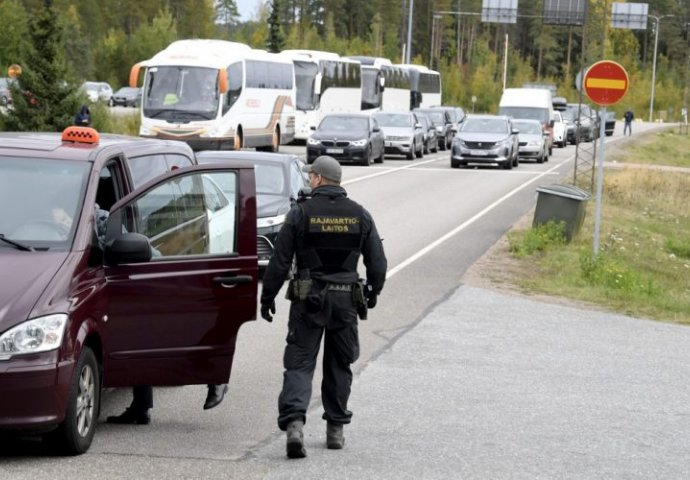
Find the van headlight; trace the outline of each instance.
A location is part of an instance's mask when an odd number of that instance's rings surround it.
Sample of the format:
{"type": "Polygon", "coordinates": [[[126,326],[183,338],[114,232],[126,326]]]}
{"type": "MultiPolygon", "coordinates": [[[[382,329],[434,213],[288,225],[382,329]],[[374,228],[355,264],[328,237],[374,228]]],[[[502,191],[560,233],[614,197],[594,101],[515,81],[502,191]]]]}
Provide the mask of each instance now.
{"type": "Polygon", "coordinates": [[[60,347],[68,317],[66,314],[55,314],[33,319],[25,322],[10,329],[0,336],[0,360],[6,360],[15,355],[44,352],[56,349],[60,347]]]}

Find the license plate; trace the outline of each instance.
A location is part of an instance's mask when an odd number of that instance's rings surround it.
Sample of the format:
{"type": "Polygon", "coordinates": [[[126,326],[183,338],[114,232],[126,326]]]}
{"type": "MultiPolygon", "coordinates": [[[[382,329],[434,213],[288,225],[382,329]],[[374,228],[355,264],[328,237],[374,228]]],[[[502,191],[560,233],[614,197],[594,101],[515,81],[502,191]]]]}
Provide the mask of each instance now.
{"type": "Polygon", "coordinates": [[[340,154],[344,153],[344,149],[340,148],[327,148],[326,151],[326,153],[335,154],[340,154]]]}
{"type": "Polygon", "coordinates": [[[483,150],[471,150],[470,153],[471,155],[476,156],[486,156],[487,154],[487,152],[483,150]]]}

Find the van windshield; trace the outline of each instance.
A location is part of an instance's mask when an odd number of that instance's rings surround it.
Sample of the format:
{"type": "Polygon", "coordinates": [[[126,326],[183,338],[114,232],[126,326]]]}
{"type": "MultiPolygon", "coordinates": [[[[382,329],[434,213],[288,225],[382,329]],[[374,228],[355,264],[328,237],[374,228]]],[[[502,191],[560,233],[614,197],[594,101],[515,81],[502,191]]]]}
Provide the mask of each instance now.
{"type": "Polygon", "coordinates": [[[550,114],[549,110],[545,108],[523,107],[508,107],[504,106],[499,108],[499,114],[504,115],[511,116],[515,119],[530,119],[537,120],[543,123],[547,123],[550,121],[549,114],[550,114]]]}
{"type": "MultiPolygon", "coordinates": [[[[0,204],[11,208],[1,208],[0,213],[0,232],[4,237],[38,249],[59,248],[70,247],[82,209],[83,200],[90,164],[85,162],[73,162],[65,160],[55,160],[0,157],[0,204]]],[[[89,213],[93,213],[95,208],[90,208],[89,213]]],[[[0,244],[0,248],[5,248],[6,244],[0,244]]]]}

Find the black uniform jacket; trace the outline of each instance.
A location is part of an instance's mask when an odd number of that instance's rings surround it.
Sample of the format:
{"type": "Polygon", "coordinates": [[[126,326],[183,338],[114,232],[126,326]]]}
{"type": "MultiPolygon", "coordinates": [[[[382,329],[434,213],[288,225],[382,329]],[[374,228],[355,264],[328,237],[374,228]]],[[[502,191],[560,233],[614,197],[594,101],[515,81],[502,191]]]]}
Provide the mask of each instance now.
{"type": "MultiPolygon", "coordinates": [[[[303,210],[297,203],[289,212],[276,240],[273,253],[263,277],[263,287],[261,297],[261,304],[270,304],[274,299],[285,281],[288,277],[295,253],[300,248],[304,232],[303,210]]],[[[361,253],[366,271],[367,283],[371,285],[374,293],[379,294],[384,285],[387,268],[387,263],[381,239],[377,231],[374,221],[369,212],[363,209],[362,228],[363,241],[361,253]]],[[[325,185],[315,188],[312,192],[312,197],[322,195],[330,197],[347,196],[346,190],[339,186],[325,185]]],[[[339,273],[323,277],[312,275],[314,279],[335,283],[348,283],[353,281],[348,275],[339,277],[339,273]]]]}

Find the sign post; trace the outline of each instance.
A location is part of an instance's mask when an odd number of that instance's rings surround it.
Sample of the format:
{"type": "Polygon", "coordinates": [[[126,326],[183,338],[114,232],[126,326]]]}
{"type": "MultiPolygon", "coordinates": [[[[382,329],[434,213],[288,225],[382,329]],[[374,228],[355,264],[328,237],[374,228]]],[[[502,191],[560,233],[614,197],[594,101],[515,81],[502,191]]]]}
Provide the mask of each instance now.
{"type": "Polygon", "coordinates": [[[594,239],[594,255],[598,255],[603,181],[604,141],[605,135],[606,107],[620,101],[628,91],[629,79],[626,70],[619,64],[613,61],[603,60],[592,65],[586,72],[583,79],[583,89],[592,102],[603,107],[599,112],[600,120],[599,148],[597,150],[597,184],[594,239]]]}

